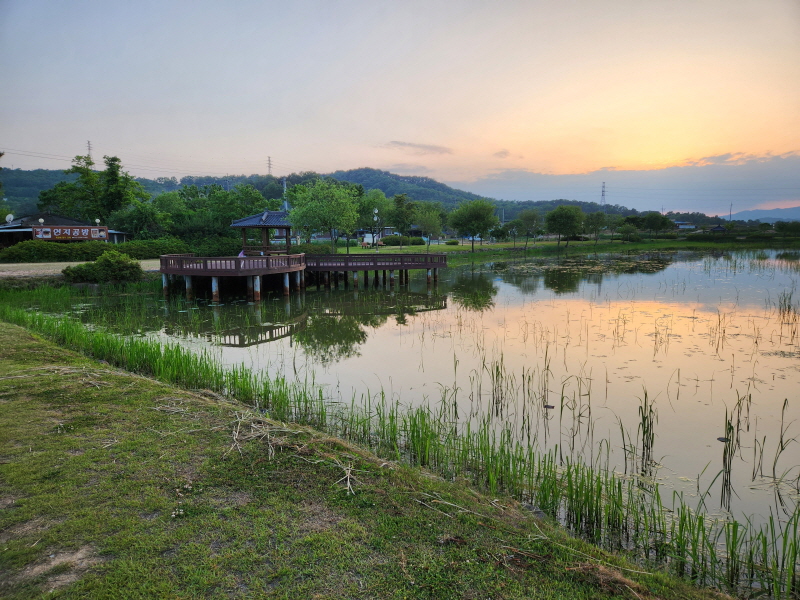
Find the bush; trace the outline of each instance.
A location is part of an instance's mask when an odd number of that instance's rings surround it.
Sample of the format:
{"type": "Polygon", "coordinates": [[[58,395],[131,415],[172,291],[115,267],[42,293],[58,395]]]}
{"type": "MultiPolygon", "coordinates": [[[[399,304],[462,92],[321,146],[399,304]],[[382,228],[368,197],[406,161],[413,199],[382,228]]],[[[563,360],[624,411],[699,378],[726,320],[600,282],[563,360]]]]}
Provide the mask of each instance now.
{"type": "Polygon", "coordinates": [[[41,240],[28,240],[0,251],[0,262],[74,262],[95,260],[110,248],[140,260],[156,258],[163,254],[187,253],[189,249],[186,243],[175,238],[162,238],[162,239],[127,242],[115,245],[95,240],[82,242],[57,242],[41,240]]]}
{"type": "Polygon", "coordinates": [[[385,236],[380,240],[387,246],[402,246],[406,245],[410,246],[417,245],[425,245],[424,239],[419,237],[413,237],[394,235],[385,236]]]}
{"type": "Polygon", "coordinates": [[[453,239],[449,240],[448,240],[444,243],[447,245],[453,246],[457,246],[460,244],[459,240],[453,239]]]}
{"type": "Polygon", "coordinates": [[[190,250],[198,256],[206,257],[237,256],[242,249],[242,242],[241,238],[222,237],[209,239],[193,243],[190,250]]]}
{"type": "Polygon", "coordinates": [[[96,261],[63,269],[62,273],[67,281],[73,283],[85,282],[89,283],[132,282],[141,280],[143,272],[139,262],[127,255],[114,250],[107,250],[96,261]]]}

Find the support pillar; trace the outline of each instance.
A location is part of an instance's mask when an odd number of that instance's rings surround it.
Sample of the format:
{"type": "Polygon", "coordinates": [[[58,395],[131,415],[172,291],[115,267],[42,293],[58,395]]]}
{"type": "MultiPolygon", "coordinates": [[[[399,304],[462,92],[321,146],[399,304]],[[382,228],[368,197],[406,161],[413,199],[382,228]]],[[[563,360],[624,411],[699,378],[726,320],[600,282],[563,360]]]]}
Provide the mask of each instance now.
{"type": "Polygon", "coordinates": [[[213,275],[211,279],[212,283],[212,302],[219,303],[220,299],[219,277],[213,275]]]}
{"type": "Polygon", "coordinates": [[[343,271],[344,287],[346,289],[350,288],[349,287],[349,278],[348,271],[343,271]]]}
{"type": "Polygon", "coordinates": [[[391,288],[393,288],[395,284],[395,279],[394,270],[389,270],[389,283],[391,288]]]}
{"type": "Polygon", "coordinates": [[[162,284],[163,294],[166,300],[169,298],[169,282],[168,277],[167,275],[162,273],[162,284]]]}
{"type": "Polygon", "coordinates": [[[434,268],[433,271],[433,279],[434,283],[437,283],[438,281],[438,268],[434,268]]]}
{"type": "Polygon", "coordinates": [[[379,283],[379,271],[375,269],[374,274],[373,285],[376,287],[378,287],[379,283]]]}
{"type": "Polygon", "coordinates": [[[339,272],[337,271],[335,271],[333,276],[334,284],[334,288],[338,290],[339,286],[339,272]]]}
{"type": "Polygon", "coordinates": [[[261,278],[260,274],[253,277],[253,302],[260,302],[261,298],[261,278]]]}
{"type": "Polygon", "coordinates": [[[249,302],[254,300],[254,276],[246,276],[247,290],[247,298],[249,302]]]}
{"type": "Polygon", "coordinates": [[[353,285],[355,290],[358,290],[359,285],[358,271],[354,271],[353,274],[353,285]]]}
{"type": "Polygon", "coordinates": [[[427,269],[427,283],[429,286],[432,282],[432,271],[429,267],[429,269],[427,269]]]}
{"type": "Polygon", "coordinates": [[[295,271],[295,286],[296,290],[300,290],[301,286],[301,272],[299,271],[295,271]]]}
{"type": "Polygon", "coordinates": [[[192,275],[184,275],[185,286],[186,292],[186,298],[188,302],[194,300],[194,295],[192,281],[192,275]]]}
{"type": "Polygon", "coordinates": [[[290,294],[289,279],[289,273],[287,272],[283,274],[283,292],[284,296],[288,296],[290,294]]]}
{"type": "Polygon", "coordinates": [[[305,269],[304,269],[299,272],[300,274],[300,283],[301,289],[305,289],[306,285],[306,276],[305,269]]]}
{"type": "Polygon", "coordinates": [[[387,272],[388,271],[384,270],[382,272],[382,284],[385,288],[387,281],[387,272]]]}
{"type": "Polygon", "coordinates": [[[327,290],[330,286],[330,272],[325,270],[324,275],[324,285],[327,290]]]}

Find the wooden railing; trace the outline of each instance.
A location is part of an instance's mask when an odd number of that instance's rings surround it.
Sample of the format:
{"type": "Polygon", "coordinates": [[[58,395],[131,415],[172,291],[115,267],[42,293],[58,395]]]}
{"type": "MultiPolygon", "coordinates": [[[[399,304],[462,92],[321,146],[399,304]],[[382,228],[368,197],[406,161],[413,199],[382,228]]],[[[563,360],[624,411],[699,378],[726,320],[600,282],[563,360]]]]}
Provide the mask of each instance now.
{"type": "Polygon", "coordinates": [[[254,257],[197,257],[192,254],[176,254],[174,255],[161,255],[160,260],[160,269],[161,273],[206,276],[237,276],[292,272],[304,269],[306,265],[304,254],[258,256],[254,257]]]}
{"type": "Polygon", "coordinates": [[[306,255],[306,269],[310,271],[337,271],[382,270],[403,270],[416,269],[443,268],[447,266],[447,259],[445,254],[377,254],[329,255],[306,255]]]}

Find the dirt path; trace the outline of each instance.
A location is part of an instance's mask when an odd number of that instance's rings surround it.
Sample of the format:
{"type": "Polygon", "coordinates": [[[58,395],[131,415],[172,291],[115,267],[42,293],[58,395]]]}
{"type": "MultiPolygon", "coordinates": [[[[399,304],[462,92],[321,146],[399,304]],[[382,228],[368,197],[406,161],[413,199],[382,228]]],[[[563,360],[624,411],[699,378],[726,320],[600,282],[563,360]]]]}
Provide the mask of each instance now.
{"type": "MultiPolygon", "coordinates": [[[[64,262],[42,263],[0,263],[0,278],[57,275],[66,267],[81,264],[86,261],[79,262],[64,262]]],[[[157,271],[159,268],[159,259],[140,260],[143,271],[157,271]]]]}

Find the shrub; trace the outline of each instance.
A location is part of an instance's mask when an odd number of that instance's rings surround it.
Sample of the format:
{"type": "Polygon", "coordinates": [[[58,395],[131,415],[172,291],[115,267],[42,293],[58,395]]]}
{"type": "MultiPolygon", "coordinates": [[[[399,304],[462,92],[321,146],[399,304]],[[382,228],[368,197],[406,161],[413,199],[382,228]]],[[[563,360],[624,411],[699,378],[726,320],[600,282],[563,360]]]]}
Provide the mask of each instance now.
{"type": "Polygon", "coordinates": [[[115,250],[107,250],[96,261],[63,269],[62,273],[67,281],[74,283],[81,282],[96,283],[119,282],[130,282],[139,281],[143,274],[142,268],[137,260],[115,250]]]}
{"type": "Polygon", "coordinates": [[[71,262],[95,260],[110,248],[140,260],[156,258],[163,254],[187,253],[189,249],[186,243],[176,238],[161,238],[163,239],[133,241],[114,245],[96,240],[81,242],[57,242],[41,240],[28,240],[0,251],[0,262],[71,262]]]}
{"type": "Polygon", "coordinates": [[[448,240],[444,243],[447,245],[454,246],[458,246],[460,242],[458,241],[460,240],[452,239],[450,240],[448,240]]]}
{"type": "Polygon", "coordinates": [[[198,256],[210,257],[231,256],[237,256],[242,249],[242,243],[241,238],[223,237],[216,237],[218,238],[208,239],[198,242],[192,243],[190,251],[195,253],[198,256]]]}
{"type": "Polygon", "coordinates": [[[394,235],[384,236],[381,240],[386,246],[419,245],[425,245],[424,239],[419,237],[413,237],[394,235]]]}
{"type": "Polygon", "coordinates": [[[124,243],[114,246],[114,249],[131,257],[140,260],[157,258],[162,255],[167,254],[180,254],[189,252],[189,246],[182,240],[175,238],[161,238],[150,240],[140,240],[124,243]]]}

